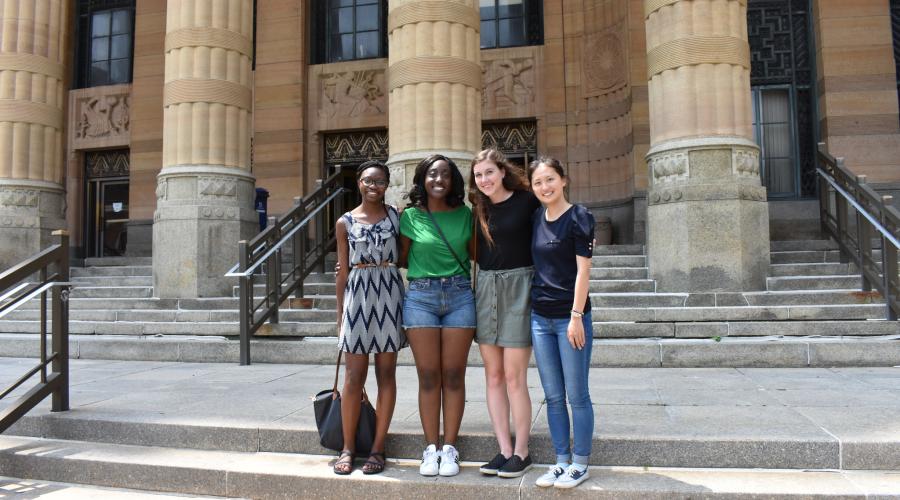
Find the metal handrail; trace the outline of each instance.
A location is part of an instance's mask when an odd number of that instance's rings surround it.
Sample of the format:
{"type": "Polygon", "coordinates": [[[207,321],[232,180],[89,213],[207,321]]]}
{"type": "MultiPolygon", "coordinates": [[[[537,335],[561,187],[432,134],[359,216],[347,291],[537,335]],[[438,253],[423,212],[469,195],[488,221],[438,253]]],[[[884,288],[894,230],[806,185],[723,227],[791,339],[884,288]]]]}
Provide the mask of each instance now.
{"type": "Polygon", "coordinates": [[[243,240],[239,242],[239,262],[226,273],[225,277],[235,277],[239,279],[240,365],[247,365],[251,363],[250,348],[250,337],[255,334],[264,323],[278,324],[279,320],[279,306],[293,295],[298,299],[303,297],[303,282],[317,265],[324,272],[326,255],[335,249],[335,222],[343,211],[343,174],[338,172],[323,181],[319,181],[319,187],[303,199],[295,199],[295,206],[250,241],[243,240]],[[254,278],[264,274],[265,292],[256,302],[254,295],[254,278]]]}
{"type": "Polygon", "coordinates": [[[5,302],[0,308],[0,318],[38,296],[40,305],[39,364],[32,368],[16,381],[0,392],[0,401],[39,373],[39,382],[7,407],[0,411],[0,432],[4,431],[49,395],[52,397],[51,411],[67,411],[69,407],[68,319],[69,274],[69,251],[68,234],[64,231],[54,231],[54,235],[59,237],[60,242],[8,270],[0,275],[0,295],[5,302]],[[51,354],[47,352],[47,291],[51,291],[51,354]],[[39,276],[37,282],[32,282],[35,275],[39,276]]]}
{"type": "Polygon", "coordinates": [[[893,196],[881,195],[868,185],[866,176],[853,174],[845,167],[843,158],[835,158],[828,153],[824,143],[819,143],[818,161],[820,220],[822,231],[832,237],[839,245],[841,263],[848,263],[852,260],[862,274],[861,290],[867,291],[877,290],[885,299],[887,320],[896,320],[900,311],[900,277],[898,273],[898,255],[900,251],[900,212],[892,206],[893,196]],[[881,261],[876,260],[873,240],[880,241],[881,261]],[[850,207],[854,208],[855,216],[851,218],[850,207]]]}

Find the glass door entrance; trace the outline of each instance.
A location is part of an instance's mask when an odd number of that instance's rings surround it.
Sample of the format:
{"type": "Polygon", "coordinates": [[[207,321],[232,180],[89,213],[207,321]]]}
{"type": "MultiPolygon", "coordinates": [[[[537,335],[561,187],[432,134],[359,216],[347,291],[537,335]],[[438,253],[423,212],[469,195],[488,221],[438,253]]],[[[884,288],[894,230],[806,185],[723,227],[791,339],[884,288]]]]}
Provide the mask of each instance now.
{"type": "Polygon", "coordinates": [[[92,257],[120,256],[124,255],[127,245],[127,224],[129,220],[129,182],[127,178],[106,178],[89,181],[87,187],[88,219],[87,256],[92,257]]]}

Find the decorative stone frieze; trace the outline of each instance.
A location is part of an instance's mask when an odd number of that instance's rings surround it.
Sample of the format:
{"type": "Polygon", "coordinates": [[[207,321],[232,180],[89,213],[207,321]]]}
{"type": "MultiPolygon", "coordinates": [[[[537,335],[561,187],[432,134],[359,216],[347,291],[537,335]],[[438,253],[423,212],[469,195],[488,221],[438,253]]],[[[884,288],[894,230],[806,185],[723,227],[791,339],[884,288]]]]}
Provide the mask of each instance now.
{"type": "Polygon", "coordinates": [[[121,148],[130,146],[131,112],[131,84],[124,84],[77,89],[69,92],[69,147],[71,151],[94,149],[121,148]]]}
{"type": "Polygon", "coordinates": [[[526,105],[533,102],[535,98],[534,82],[535,72],[535,64],[533,58],[501,59],[486,61],[484,65],[483,76],[483,85],[482,100],[483,106],[490,108],[526,105]]]}
{"type": "Polygon", "coordinates": [[[380,115],[387,111],[385,87],[385,70],[357,70],[334,73],[324,73],[319,75],[319,83],[321,90],[320,106],[318,112],[320,117],[329,119],[342,118],[349,118],[367,115],[380,115]]]}

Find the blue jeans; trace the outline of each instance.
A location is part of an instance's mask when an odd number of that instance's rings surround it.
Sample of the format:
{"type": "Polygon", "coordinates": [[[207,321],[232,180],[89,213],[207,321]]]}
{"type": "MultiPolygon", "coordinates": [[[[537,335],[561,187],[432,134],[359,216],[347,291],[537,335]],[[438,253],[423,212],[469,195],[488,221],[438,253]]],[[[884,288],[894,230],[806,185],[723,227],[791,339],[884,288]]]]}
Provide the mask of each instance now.
{"type": "Polygon", "coordinates": [[[413,279],[409,281],[409,289],[404,299],[402,312],[403,316],[402,326],[407,329],[422,328],[455,328],[472,329],[476,328],[476,322],[475,301],[470,279],[462,274],[445,278],[425,278],[413,279]]]}
{"type": "Polygon", "coordinates": [[[585,344],[582,350],[576,350],[570,344],[567,337],[568,318],[545,318],[532,310],[531,321],[534,354],[545,396],[550,433],[558,463],[568,462],[570,458],[576,463],[586,465],[590,456],[594,424],[594,415],[589,392],[588,373],[590,365],[593,335],[590,313],[585,314],[582,319],[585,335],[585,344]],[[571,408],[574,431],[574,458],[571,454],[569,413],[566,404],[566,397],[571,408]]]}

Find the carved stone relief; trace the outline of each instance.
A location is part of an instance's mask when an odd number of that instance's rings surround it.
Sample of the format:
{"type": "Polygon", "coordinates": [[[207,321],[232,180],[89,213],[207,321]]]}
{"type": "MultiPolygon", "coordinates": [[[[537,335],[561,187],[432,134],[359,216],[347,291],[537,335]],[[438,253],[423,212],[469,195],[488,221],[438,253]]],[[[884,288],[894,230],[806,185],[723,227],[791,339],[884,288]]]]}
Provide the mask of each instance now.
{"type": "Polygon", "coordinates": [[[230,177],[208,176],[202,176],[198,178],[198,189],[200,198],[206,198],[235,197],[237,194],[237,184],[235,179],[230,177]]]}
{"type": "Polygon", "coordinates": [[[602,31],[585,35],[584,40],[582,63],[584,92],[586,97],[592,97],[605,94],[624,85],[627,71],[621,33],[621,29],[617,26],[602,31]]]}
{"type": "Polygon", "coordinates": [[[86,97],[77,100],[76,105],[78,112],[78,118],[75,131],[75,139],[98,138],[129,133],[130,123],[130,96],[126,94],[86,97]]]}
{"type": "Polygon", "coordinates": [[[532,103],[535,97],[534,60],[530,58],[516,58],[514,59],[499,59],[484,62],[483,73],[483,81],[482,104],[488,108],[505,107],[523,105],[532,103]]]}
{"type": "Polygon", "coordinates": [[[758,152],[750,149],[734,149],[732,161],[733,174],[737,176],[748,177],[758,177],[760,173],[760,165],[758,152]]]}
{"type": "Polygon", "coordinates": [[[12,189],[2,189],[0,192],[0,206],[13,207],[36,207],[38,204],[38,192],[34,190],[12,189]]]}
{"type": "Polygon", "coordinates": [[[322,97],[318,115],[323,118],[340,118],[382,114],[386,112],[387,107],[384,89],[385,85],[384,70],[363,70],[320,75],[320,80],[322,91],[322,97]]]}
{"type": "Polygon", "coordinates": [[[648,161],[653,177],[654,184],[659,183],[673,182],[689,178],[689,158],[686,152],[665,155],[653,158],[648,161]]]}

